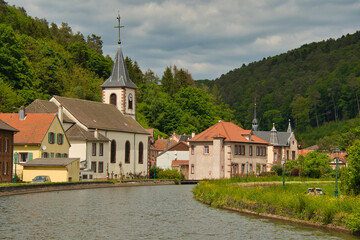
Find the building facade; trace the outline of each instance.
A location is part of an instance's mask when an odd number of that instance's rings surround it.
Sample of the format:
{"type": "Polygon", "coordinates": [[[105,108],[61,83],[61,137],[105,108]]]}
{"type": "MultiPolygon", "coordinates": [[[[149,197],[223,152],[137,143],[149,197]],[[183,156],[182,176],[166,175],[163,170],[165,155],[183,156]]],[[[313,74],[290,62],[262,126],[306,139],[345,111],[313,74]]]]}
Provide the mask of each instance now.
{"type": "Polygon", "coordinates": [[[0,121],[0,182],[12,182],[13,168],[13,152],[14,138],[14,134],[18,132],[18,130],[1,120],[0,121]]]}

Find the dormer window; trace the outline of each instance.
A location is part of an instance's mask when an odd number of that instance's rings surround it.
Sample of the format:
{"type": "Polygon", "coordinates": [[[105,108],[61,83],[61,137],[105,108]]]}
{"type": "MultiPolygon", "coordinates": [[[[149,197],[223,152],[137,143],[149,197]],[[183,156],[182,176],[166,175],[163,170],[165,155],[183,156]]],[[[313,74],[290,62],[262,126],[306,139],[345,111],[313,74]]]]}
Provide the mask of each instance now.
{"type": "Polygon", "coordinates": [[[132,94],[129,94],[128,97],[128,107],[129,109],[133,109],[133,98],[132,94]]]}

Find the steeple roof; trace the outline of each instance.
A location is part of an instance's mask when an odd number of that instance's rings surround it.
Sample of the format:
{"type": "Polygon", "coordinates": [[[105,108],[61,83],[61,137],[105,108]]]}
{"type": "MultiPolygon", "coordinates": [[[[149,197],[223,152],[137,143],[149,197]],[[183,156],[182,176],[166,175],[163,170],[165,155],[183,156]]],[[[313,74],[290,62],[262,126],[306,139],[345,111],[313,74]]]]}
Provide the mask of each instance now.
{"type": "Polygon", "coordinates": [[[123,56],[120,44],[119,45],[117,52],[115,56],[114,64],[112,70],[111,76],[101,85],[102,88],[111,87],[126,87],[130,88],[137,89],[137,87],[131,80],[129,76],[123,56]]]}

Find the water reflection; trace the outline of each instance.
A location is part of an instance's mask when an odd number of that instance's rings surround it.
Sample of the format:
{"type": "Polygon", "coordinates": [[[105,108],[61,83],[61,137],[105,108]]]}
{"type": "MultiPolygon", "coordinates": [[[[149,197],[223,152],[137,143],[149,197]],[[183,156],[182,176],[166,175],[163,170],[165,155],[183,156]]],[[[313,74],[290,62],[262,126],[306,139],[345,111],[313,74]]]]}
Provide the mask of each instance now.
{"type": "Polygon", "coordinates": [[[218,209],[211,208],[194,200],[191,191],[193,186],[166,186],[126,187],[54,192],[13,196],[0,198],[0,239],[151,239],[285,239],[356,239],[354,236],[321,230],[315,228],[255,217],[218,209]]]}

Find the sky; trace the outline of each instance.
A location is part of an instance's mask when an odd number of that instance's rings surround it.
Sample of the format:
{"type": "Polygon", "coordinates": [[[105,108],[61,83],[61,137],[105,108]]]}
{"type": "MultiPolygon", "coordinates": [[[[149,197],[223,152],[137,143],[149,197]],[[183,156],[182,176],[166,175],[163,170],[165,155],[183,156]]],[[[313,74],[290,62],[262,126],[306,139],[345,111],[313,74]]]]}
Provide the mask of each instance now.
{"type": "Polygon", "coordinates": [[[144,72],[150,69],[161,78],[166,67],[175,65],[179,68],[187,69],[192,75],[195,80],[202,79],[215,79],[228,72],[243,65],[298,48],[303,44],[325,40],[332,38],[336,39],[349,33],[353,33],[360,29],[360,1],[356,0],[194,0],[68,0],[55,1],[43,0],[5,0],[9,5],[22,6],[30,17],[44,18],[50,23],[55,22],[59,27],[63,21],[68,23],[74,33],[79,31],[86,37],[92,34],[100,36],[103,42],[103,54],[114,58],[117,49],[118,31],[114,26],[118,25],[117,18],[118,12],[121,17],[121,38],[123,54],[138,62],[140,68],[144,72]]]}

